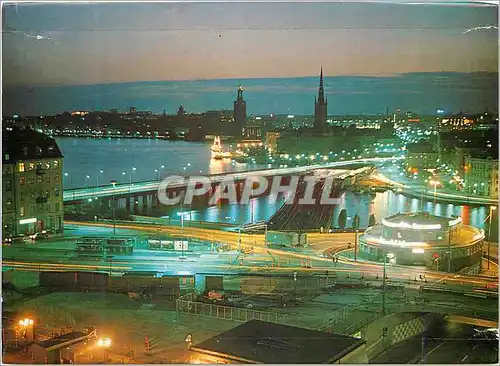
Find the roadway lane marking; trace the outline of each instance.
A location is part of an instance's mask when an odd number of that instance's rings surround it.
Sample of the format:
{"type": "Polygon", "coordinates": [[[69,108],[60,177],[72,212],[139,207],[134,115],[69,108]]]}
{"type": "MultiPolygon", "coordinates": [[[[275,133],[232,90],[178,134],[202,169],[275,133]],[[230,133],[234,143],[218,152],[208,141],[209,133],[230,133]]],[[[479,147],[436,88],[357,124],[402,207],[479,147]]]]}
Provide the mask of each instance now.
{"type": "Polygon", "coordinates": [[[461,363],[464,363],[467,358],[468,358],[468,354],[466,355],[462,358],[461,363]]]}
{"type": "Polygon", "coordinates": [[[446,343],[444,342],[441,343],[435,347],[430,351],[426,354],[426,356],[430,355],[433,352],[439,348],[444,344],[446,343]]]}

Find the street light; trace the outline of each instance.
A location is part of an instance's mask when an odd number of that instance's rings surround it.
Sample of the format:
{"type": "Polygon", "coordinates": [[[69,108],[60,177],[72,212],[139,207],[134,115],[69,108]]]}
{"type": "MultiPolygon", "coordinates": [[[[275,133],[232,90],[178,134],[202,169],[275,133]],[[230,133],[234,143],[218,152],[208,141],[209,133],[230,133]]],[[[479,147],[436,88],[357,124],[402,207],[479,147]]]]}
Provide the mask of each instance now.
{"type": "Polygon", "coordinates": [[[111,342],[112,343],[110,338],[99,338],[97,341],[97,346],[103,349],[104,355],[104,361],[106,361],[108,357],[107,356],[107,349],[111,346],[111,342]]]}
{"type": "Polygon", "coordinates": [[[157,181],[159,181],[159,170],[157,169],[155,169],[155,171],[157,174],[157,181]]]}
{"type": "Polygon", "coordinates": [[[429,184],[431,184],[434,188],[434,204],[436,204],[436,190],[438,185],[440,185],[440,182],[436,180],[431,179],[429,182],[429,184]]]}
{"type": "Polygon", "coordinates": [[[386,313],[386,266],[387,258],[391,259],[395,258],[393,253],[388,253],[384,250],[383,255],[384,253],[383,270],[383,285],[382,304],[382,309],[384,316],[386,313]]]}
{"type": "Polygon", "coordinates": [[[111,183],[113,186],[113,197],[112,210],[113,228],[113,233],[114,237],[116,234],[116,230],[115,215],[115,206],[116,202],[115,195],[115,190],[117,182],[118,181],[112,180],[111,183]]]}
{"type": "Polygon", "coordinates": [[[489,218],[488,233],[488,245],[487,252],[488,250],[487,267],[488,271],[490,268],[490,252],[491,234],[491,230],[493,211],[494,211],[498,208],[495,206],[490,206],[489,218]]]}

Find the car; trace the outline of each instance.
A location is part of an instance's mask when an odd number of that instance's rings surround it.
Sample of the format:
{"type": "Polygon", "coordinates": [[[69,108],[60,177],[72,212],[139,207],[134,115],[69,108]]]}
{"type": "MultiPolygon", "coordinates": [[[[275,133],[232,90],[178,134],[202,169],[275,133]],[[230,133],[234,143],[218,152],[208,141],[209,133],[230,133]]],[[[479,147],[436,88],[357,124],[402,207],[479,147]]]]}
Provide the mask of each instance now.
{"type": "Polygon", "coordinates": [[[4,245],[8,245],[24,243],[28,240],[27,239],[24,235],[21,235],[17,236],[7,236],[3,238],[2,243],[4,245]]]}
{"type": "Polygon", "coordinates": [[[52,233],[50,231],[46,230],[41,230],[43,231],[37,232],[34,234],[30,235],[30,238],[33,240],[40,240],[49,239],[52,237],[52,233]]]}

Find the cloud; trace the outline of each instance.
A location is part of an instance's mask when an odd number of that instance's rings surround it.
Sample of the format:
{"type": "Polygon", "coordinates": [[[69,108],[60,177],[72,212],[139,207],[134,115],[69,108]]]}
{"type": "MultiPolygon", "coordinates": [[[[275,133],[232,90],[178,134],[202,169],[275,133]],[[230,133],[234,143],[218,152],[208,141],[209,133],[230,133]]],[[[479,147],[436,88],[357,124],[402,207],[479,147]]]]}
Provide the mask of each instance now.
{"type": "Polygon", "coordinates": [[[466,34],[472,32],[483,30],[489,30],[494,29],[498,30],[499,29],[497,26],[491,25],[487,25],[489,26],[479,26],[471,28],[466,29],[463,33],[466,34]]]}

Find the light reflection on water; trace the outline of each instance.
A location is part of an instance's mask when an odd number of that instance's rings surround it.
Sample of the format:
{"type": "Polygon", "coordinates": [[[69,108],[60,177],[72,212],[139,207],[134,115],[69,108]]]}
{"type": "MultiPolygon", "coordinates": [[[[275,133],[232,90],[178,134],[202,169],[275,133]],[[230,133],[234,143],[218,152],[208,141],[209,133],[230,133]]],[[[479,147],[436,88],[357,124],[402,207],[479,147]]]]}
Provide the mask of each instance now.
{"type": "MultiPolygon", "coordinates": [[[[160,177],[171,175],[186,175],[215,174],[265,168],[261,165],[232,163],[228,160],[210,160],[210,142],[198,143],[175,141],[137,139],[92,139],[56,138],[57,142],[65,157],[63,166],[64,172],[68,174],[63,183],[66,188],[108,184],[112,179],[120,182],[152,180],[158,178],[155,169],[159,169],[160,177]],[[92,177],[86,180],[86,174],[92,177]]],[[[341,209],[345,208],[351,218],[357,213],[360,217],[360,226],[366,228],[370,214],[374,214],[377,221],[393,213],[407,211],[415,212],[422,208],[422,202],[416,198],[410,198],[391,192],[379,193],[374,197],[367,195],[355,195],[349,192],[343,194],[341,204],[334,209],[333,227],[337,225],[337,220],[341,209]]],[[[281,204],[272,202],[272,196],[251,200],[252,205],[227,205],[198,209],[191,213],[191,219],[215,222],[225,222],[238,224],[250,222],[253,214],[253,221],[265,220],[274,214],[281,204]]],[[[460,215],[465,223],[487,230],[488,206],[463,206],[444,203],[433,204],[432,200],[424,202],[423,208],[432,213],[445,216],[460,215]]],[[[492,238],[498,238],[498,221],[495,213],[492,225],[492,238]]],[[[171,210],[179,211],[179,207],[171,210]]]]}
{"type": "MultiPolygon", "coordinates": [[[[339,213],[342,209],[346,209],[348,213],[348,223],[356,213],[360,216],[360,226],[365,228],[372,213],[378,222],[385,217],[398,212],[414,212],[420,210],[422,204],[419,199],[406,197],[389,191],[384,193],[378,193],[374,196],[366,195],[356,195],[350,192],[345,192],[341,197],[341,204],[335,207],[334,211],[333,226],[337,226],[339,213]]],[[[192,215],[193,220],[239,224],[251,222],[252,213],[253,209],[254,222],[269,219],[280,206],[282,202],[272,203],[271,197],[263,197],[252,200],[249,205],[229,204],[196,210],[192,215]]],[[[424,210],[436,215],[449,216],[456,215],[462,217],[463,223],[487,230],[488,226],[488,208],[484,206],[462,206],[445,203],[434,204],[431,200],[423,203],[424,210]]],[[[495,214],[492,224],[492,238],[498,238],[497,217],[495,214]]]]}

